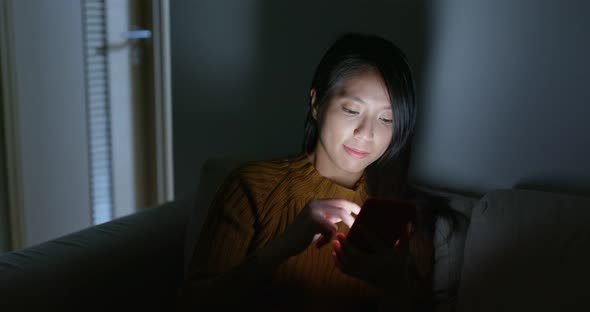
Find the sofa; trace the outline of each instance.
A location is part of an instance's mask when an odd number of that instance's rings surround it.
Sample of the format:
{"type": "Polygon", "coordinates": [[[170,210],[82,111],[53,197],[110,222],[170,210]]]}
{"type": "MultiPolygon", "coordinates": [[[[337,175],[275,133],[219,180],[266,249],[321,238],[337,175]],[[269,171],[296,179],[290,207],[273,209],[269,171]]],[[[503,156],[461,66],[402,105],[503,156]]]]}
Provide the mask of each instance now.
{"type": "MultiPolygon", "coordinates": [[[[436,311],[546,311],[588,309],[586,293],[590,286],[590,197],[534,190],[504,189],[478,195],[466,195],[421,185],[422,191],[447,199],[455,215],[454,231],[449,231],[451,225],[443,220],[436,223],[434,272],[432,284],[436,311]]],[[[207,212],[208,204],[225,176],[241,159],[232,158],[208,160],[203,167],[199,186],[194,193],[177,200],[24,249],[0,254],[0,311],[57,310],[98,310],[127,308],[169,311],[174,309],[174,299],[194,243],[207,212]]]]}
{"type": "Polygon", "coordinates": [[[153,311],[170,311],[183,273],[185,227],[189,213],[187,200],[183,199],[166,203],[156,207],[147,208],[137,213],[98,225],[24,249],[0,254],[0,311],[105,311],[111,309],[120,310],[124,308],[153,311]]]}
{"type": "Polygon", "coordinates": [[[448,233],[448,224],[437,224],[433,288],[438,311],[559,311],[590,310],[590,302],[586,299],[590,286],[590,197],[578,196],[536,190],[514,189],[502,189],[489,192],[478,198],[467,198],[450,193],[440,194],[450,199],[451,208],[468,217],[448,239],[444,239],[448,233]]]}

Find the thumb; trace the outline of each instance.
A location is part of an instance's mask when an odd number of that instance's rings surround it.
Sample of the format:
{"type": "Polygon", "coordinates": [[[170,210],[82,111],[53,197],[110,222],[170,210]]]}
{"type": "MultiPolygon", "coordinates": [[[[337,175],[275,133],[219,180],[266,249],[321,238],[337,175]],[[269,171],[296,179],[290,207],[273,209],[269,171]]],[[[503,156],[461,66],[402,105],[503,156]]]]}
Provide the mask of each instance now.
{"type": "Polygon", "coordinates": [[[315,243],[322,239],[322,234],[318,233],[314,235],[312,241],[312,243],[315,243]]]}
{"type": "Polygon", "coordinates": [[[313,242],[316,242],[318,249],[327,243],[329,243],[334,233],[337,231],[338,227],[333,223],[322,217],[321,216],[316,224],[315,231],[319,232],[314,235],[313,242]]]}
{"type": "Polygon", "coordinates": [[[315,242],[318,249],[329,243],[331,241],[334,234],[336,230],[332,229],[333,230],[327,230],[320,234],[316,234],[314,237],[314,242],[315,242]]]}

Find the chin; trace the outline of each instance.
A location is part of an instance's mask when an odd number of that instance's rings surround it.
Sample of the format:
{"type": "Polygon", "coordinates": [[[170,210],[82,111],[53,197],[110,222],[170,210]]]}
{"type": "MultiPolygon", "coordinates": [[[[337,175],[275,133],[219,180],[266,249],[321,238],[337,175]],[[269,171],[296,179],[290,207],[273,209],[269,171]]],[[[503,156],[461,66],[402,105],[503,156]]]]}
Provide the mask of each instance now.
{"type": "Polygon", "coordinates": [[[353,160],[352,161],[348,161],[343,164],[342,168],[346,171],[352,173],[356,173],[363,172],[370,163],[367,164],[365,161],[353,160]]]}

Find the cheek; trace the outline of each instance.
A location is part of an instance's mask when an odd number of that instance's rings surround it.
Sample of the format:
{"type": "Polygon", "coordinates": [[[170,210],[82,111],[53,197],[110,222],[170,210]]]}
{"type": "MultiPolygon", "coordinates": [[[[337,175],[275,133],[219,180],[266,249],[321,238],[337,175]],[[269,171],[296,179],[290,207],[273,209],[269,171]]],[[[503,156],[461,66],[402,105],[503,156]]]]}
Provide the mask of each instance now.
{"type": "Polygon", "coordinates": [[[383,154],[391,142],[392,138],[392,129],[390,128],[385,128],[381,130],[379,134],[379,138],[377,143],[381,152],[383,154]]]}
{"type": "Polygon", "coordinates": [[[323,123],[323,124],[320,128],[320,137],[325,138],[331,138],[330,142],[340,141],[346,138],[346,134],[352,131],[348,128],[352,128],[350,122],[347,122],[338,118],[326,118],[323,123]]]}

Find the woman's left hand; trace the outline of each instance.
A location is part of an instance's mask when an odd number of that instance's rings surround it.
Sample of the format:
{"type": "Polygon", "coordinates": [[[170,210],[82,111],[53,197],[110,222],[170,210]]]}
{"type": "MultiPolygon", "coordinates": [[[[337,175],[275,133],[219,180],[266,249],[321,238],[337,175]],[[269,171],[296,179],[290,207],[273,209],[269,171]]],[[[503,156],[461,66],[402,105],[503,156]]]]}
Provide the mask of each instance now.
{"type": "Polygon", "coordinates": [[[406,261],[409,251],[408,245],[406,239],[402,239],[397,242],[395,248],[386,244],[374,233],[365,227],[360,227],[359,229],[365,241],[369,243],[372,251],[368,252],[360,249],[354,245],[347,242],[345,234],[337,232],[336,239],[332,241],[332,246],[334,250],[332,254],[337,267],[344,273],[367,282],[382,289],[394,290],[405,286],[409,283],[406,265],[406,261]]]}

